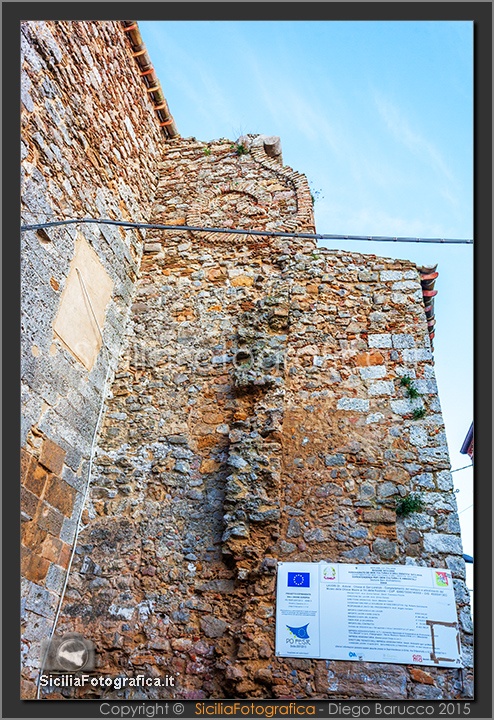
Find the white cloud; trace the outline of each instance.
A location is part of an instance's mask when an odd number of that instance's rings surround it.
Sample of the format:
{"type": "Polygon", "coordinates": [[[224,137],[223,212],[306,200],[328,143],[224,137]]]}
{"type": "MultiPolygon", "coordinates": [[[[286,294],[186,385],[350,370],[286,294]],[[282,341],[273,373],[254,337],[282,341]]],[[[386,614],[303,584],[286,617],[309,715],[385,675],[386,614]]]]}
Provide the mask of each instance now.
{"type": "Polygon", "coordinates": [[[433,143],[432,143],[419,132],[412,128],[408,119],[395,105],[378,93],[375,93],[374,97],[377,108],[388,129],[397,140],[403,144],[413,153],[429,164],[437,173],[441,175],[450,182],[455,182],[455,178],[451,170],[439,151],[433,143]]]}

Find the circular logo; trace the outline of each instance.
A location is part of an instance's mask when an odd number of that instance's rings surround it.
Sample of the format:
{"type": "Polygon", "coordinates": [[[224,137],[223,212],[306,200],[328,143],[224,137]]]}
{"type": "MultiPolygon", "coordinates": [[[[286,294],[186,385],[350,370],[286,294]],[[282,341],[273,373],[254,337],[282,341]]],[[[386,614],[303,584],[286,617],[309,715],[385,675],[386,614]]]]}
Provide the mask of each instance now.
{"type": "Polygon", "coordinates": [[[89,652],[87,647],[83,640],[72,637],[62,641],[56,651],[56,656],[57,662],[61,668],[70,672],[75,672],[84,668],[89,658],[89,652]]]}
{"type": "Polygon", "coordinates": [[[324,580],[332,580],[336,579],[336,571],[335,567],[331,566],[325,566],[323,570],[323,576],[324,580]]]}
{"type": "Polygon", "coordinates": [[[175,703],[173,706],[173,711],[178,715],[179,715],[183,714],[185,710],[185,706],[183,704],[179,703],[175,703]]]}

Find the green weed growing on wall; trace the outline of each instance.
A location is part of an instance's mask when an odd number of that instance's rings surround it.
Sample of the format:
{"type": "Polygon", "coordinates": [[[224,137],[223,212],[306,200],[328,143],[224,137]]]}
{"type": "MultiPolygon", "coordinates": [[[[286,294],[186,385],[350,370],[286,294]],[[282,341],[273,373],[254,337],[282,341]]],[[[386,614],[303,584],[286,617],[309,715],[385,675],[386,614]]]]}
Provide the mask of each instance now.
{"type": "Polygon", "coordinates": [[[396,508],[396,514],[404,517],[409,515],[414,512],[421,512],[424,508],[424,500],[422,494],[418,493],[412,493],[397,501],[396,508]]]}

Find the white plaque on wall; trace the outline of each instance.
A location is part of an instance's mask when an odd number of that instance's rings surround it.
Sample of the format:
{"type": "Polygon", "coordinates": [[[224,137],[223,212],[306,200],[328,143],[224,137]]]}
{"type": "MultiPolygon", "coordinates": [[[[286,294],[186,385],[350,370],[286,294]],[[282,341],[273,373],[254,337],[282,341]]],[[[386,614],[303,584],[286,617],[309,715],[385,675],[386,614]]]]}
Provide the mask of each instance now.
{"type": "Polygon", "coordinates": [[[278,656],[458,667],[462,666],[460,642],[452,577],[450,570],[401,565],[343,564],[326,562],[316,563],[289,563],[280,562],[278,566],[276,624],[276,652],[278,656]]]}

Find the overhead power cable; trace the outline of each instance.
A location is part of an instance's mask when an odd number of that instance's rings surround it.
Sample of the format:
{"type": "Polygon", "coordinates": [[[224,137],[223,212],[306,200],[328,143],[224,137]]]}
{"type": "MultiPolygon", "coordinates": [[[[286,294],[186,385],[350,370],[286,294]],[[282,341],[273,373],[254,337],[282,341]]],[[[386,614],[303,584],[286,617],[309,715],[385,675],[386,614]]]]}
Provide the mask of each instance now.
{"type": "Polygon", "coordinates": [[[240,228],[226,228],[202,227],[183,225],[171,225],[125,221],[120,221],[108,219],[81,218],[76,219],[52,221],[38,224],[21,225],[21,231],[33,231],[73,224],[101,224],[140,229],[187,231],[207,233],[219,233],[266,237],[280,237],[325,240],[345,240],[383,242],[396,242],[442,244],[473,244],[473,239],[422,238],[381,236],[368,236],[337,234],[303,233],[278,231],[246,229],[240,228]]]}
{"type": "Polygon", "coordinates": [[[470,468],[474,467],[473,466],[473,464],[469,464],[469,465],[458,468],[450,471],[451,473],[458,472],[458,471],[470,468]]]}

